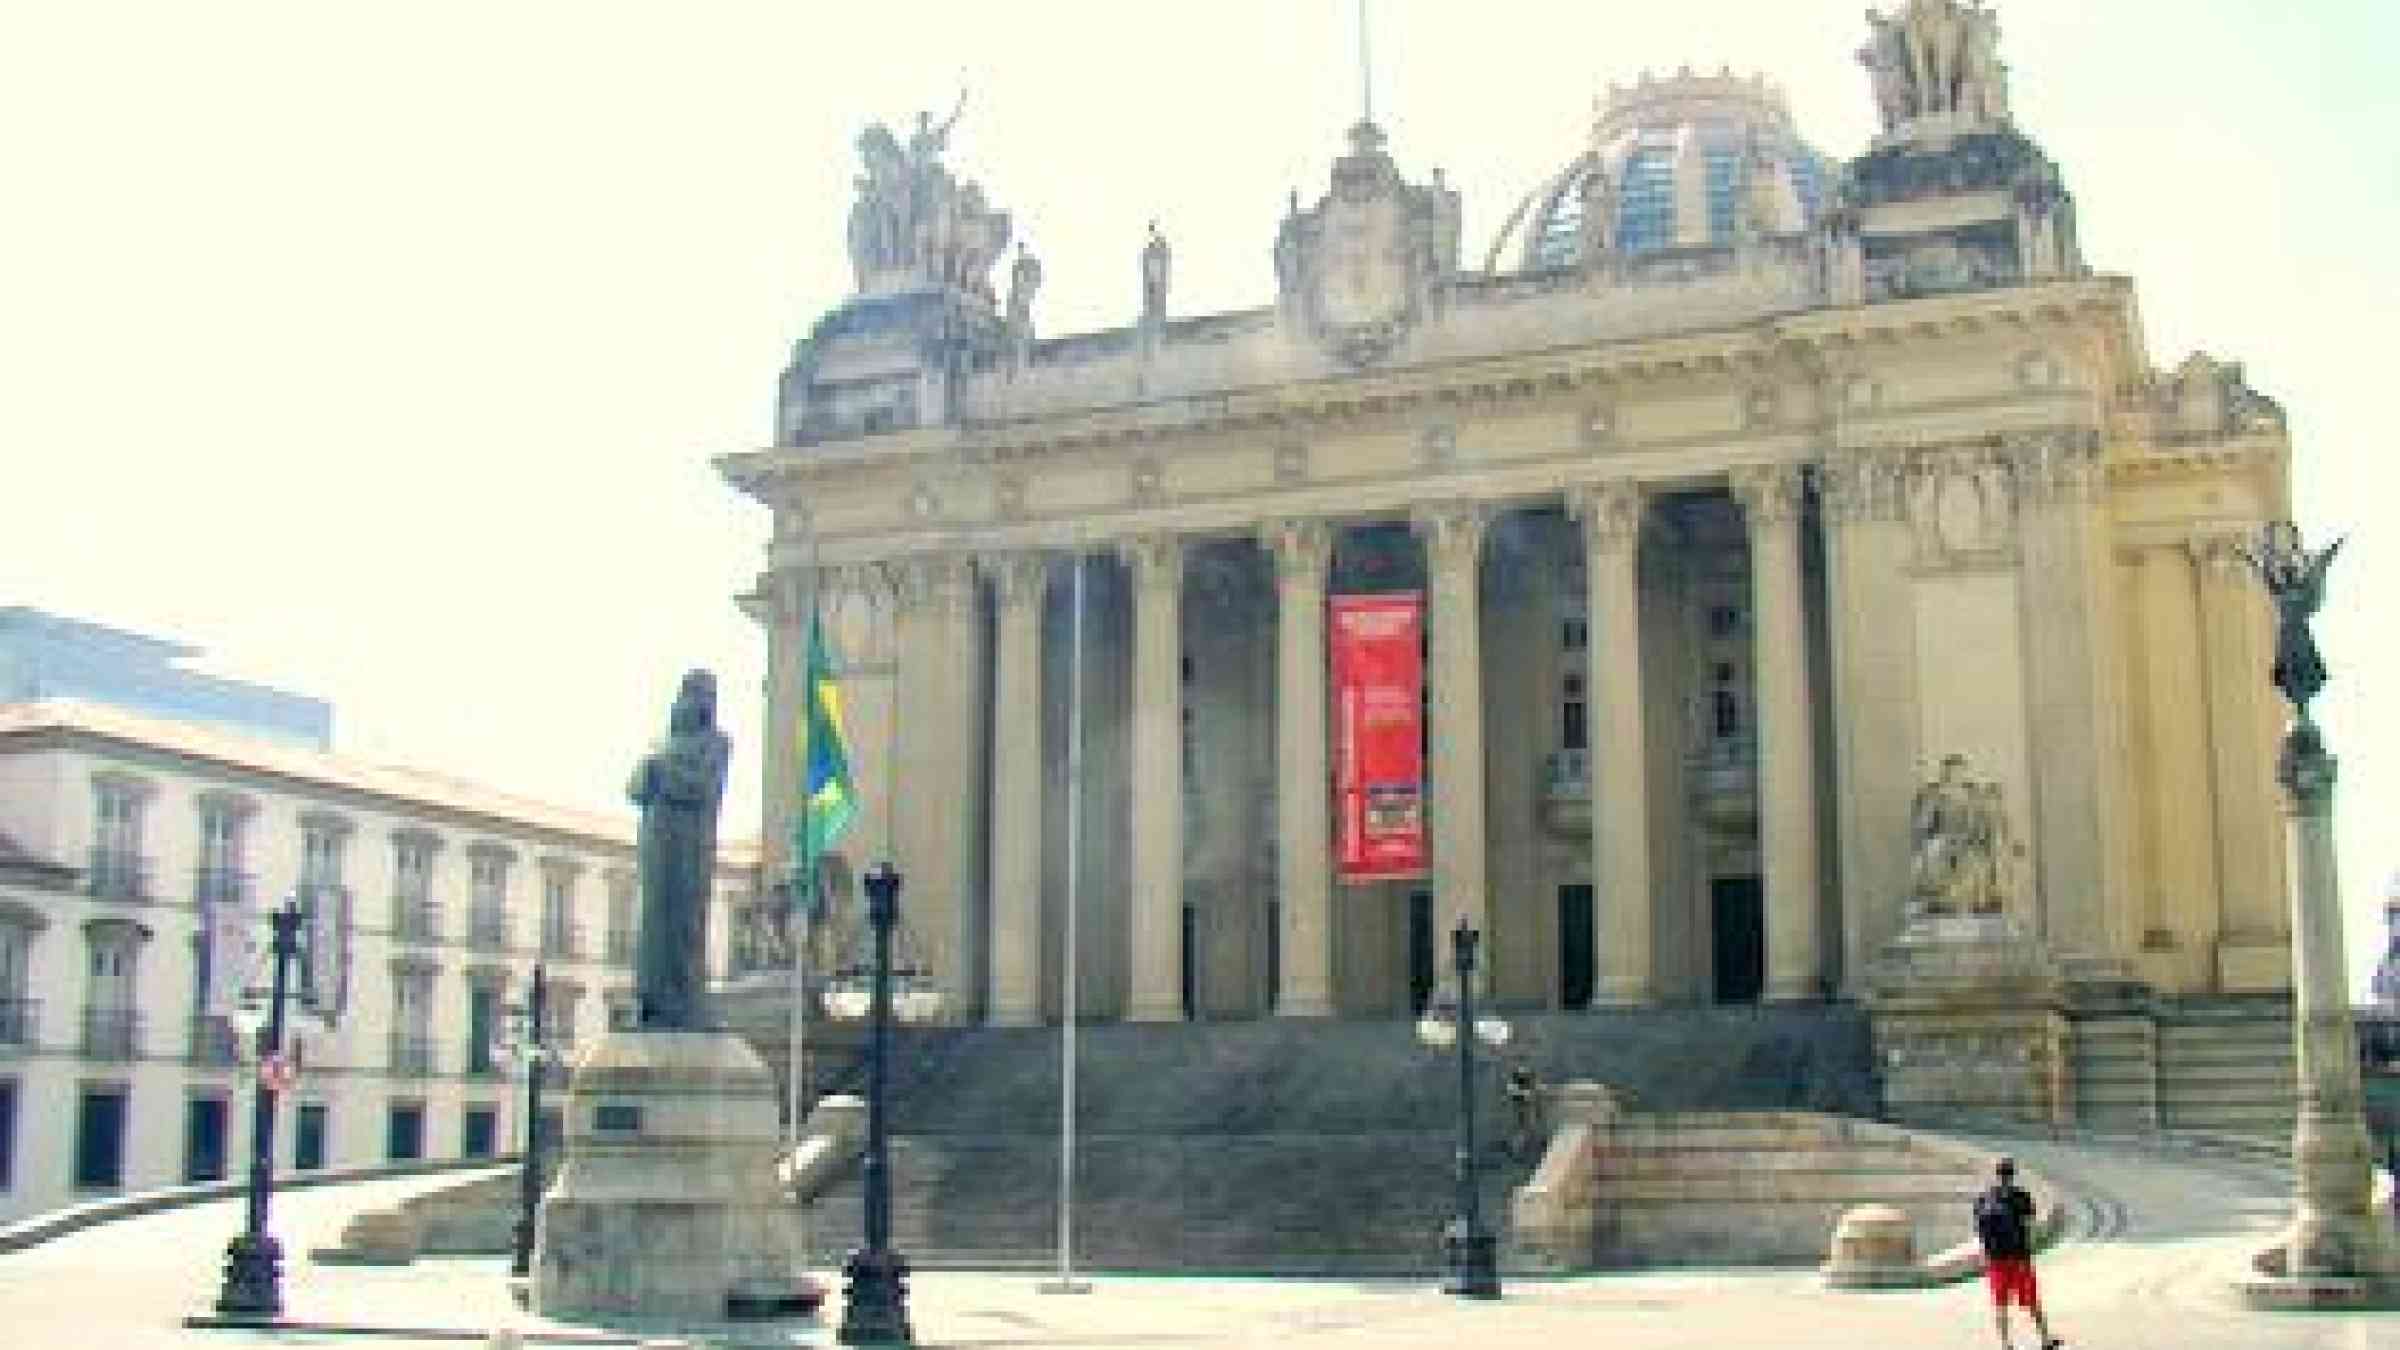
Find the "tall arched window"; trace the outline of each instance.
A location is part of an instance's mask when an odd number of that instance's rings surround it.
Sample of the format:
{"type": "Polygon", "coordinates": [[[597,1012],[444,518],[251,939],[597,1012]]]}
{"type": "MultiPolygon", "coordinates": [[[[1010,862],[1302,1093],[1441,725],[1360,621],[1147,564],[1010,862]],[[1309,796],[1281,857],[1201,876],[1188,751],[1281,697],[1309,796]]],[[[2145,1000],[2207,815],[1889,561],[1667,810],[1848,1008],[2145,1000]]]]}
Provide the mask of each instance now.
{"type": "Polygon", "coordinates": [[[1627,158],[1621,178],[1618,202],[1617,243],[1622,252],[1635,253],[1665,248],[1673,243],[1675,236],[1675,191],[1672,150],[1661,145],[1638,149],[1627,158]]]}

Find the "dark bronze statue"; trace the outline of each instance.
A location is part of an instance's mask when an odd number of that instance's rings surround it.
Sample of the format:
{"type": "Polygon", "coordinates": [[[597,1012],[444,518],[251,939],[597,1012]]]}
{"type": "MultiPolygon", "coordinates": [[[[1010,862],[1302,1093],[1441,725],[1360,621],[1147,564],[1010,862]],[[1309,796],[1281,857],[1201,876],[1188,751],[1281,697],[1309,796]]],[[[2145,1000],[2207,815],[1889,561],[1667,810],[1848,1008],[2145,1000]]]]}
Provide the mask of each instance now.
{"type": "Polygon", "coordinates": [[[636,966],[638,1025],[642,1030],[706,1030],[705,975],[707,952],[707,915],[713,890],[718,812],[726,780],[730,744],[715,724],[716,685],[710,672],[695,669],[684,677],[671,711],[668,735],[637,765],[628,794],[641,811],[638,844],[640,922],[636,966]]]}
{"type": "Polygon", "coordinates": [[[2323,550],[2312,553],[2303,546],[2297,527],[2288,521],[2267,525],[2256,548],[2242,551],[2259,573],[2276,610],[2278,625],[2272,681],[2291,704],[2299,722],[2310,722],[2308,705],[2328,681],[2328,672],[2309,625],[2323,604],[2326,572],[2345,541],[2339,539],[2323,550]]]}

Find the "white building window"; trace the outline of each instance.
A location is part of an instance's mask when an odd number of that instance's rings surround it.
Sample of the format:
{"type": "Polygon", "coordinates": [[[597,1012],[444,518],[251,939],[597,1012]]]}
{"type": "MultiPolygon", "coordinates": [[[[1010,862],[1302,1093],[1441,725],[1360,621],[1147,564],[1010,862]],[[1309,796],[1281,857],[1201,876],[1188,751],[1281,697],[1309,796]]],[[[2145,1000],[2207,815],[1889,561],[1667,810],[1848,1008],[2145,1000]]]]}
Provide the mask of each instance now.
{"type": "Polygon", "coordinates": [[[507,890],[510,867],[510,858],[505,850],[483,845],[470,853],[470,887],[469,944],[479,950],[496,951],[505,950],[508,944],[507,890]]]}
{"type": "Polygon", "coordinates": [[[244,866],[245,825],[249,810],[247,803],[227,795],[205,795],[199,805],[199,849],[196,873],[196,900],[202,907],[245,904],[248,898],[249,879],[244,866]]]}
{"type": "Polygon", "coordinates": [[[149,791],[146,783],[112,773],[94,777],[94,825],[87,877],[90,893],[99,899],[142,900],[148,898],[147,860],[144,855],[144,807],[149,791]]]}
{"type": "Polygon", "coordinates": [[[554,865],[543,868],[542,947],[545,956],[564,959],[579,959],[581,955],[581,933],[574,914],[575,873],[570,867],[554,865]]]}

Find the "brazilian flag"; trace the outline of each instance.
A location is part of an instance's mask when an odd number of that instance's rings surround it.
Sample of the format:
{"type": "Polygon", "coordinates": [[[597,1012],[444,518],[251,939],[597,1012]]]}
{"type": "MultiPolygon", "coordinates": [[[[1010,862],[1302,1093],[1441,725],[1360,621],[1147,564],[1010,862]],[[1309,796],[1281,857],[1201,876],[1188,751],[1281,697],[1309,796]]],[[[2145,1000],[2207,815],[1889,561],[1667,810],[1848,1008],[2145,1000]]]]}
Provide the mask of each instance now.
{"type": "Polygon", "coordinates": [[[842,722],[839,692],[832,658],[819,618],[811,614],[797,746],[803,770],[801,797],[794,824],[793,855],[799,887],[794,900],[816,918],[824,902],[815,885],[820,861],[852,823],[859,809],[842,722]]]}

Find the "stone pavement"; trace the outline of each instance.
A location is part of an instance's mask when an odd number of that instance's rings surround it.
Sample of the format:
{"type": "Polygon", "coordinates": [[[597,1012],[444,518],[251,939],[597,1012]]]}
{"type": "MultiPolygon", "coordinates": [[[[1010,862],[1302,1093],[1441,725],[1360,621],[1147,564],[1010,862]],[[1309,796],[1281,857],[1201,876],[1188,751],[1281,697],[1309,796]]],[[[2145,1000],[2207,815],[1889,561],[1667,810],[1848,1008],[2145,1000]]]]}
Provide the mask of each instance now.
{"type": "MultiPolygon", "coordinates": [[[[1685,1271],[1512,1282],[1500,1303],[1466,1303],[1412,1283],[1107,1276],[1086,1296],[1043,1295],[1027,1274],[927,1274],[916,1279],[911,1307],[923,1345],[971,1347],[1253,1347],[1302,1343],[1340,1348],[1494,1345],[1672,1347],[1986,1347],[1994,1343],[1980,1285],[1891,1293],[1829,1293],[1805,1272],[1685,1271]]],[[[2386,1350],[2400,1349],[2400,1313],[2297,1316],[2250,1313],[2227,1287],[2242,1259],[2287,1212],[2288,1175],[2278,1166],[2154,1146],[2012,1142],[2005,1146],[2082,1195],[2066,1241],[2042,1260],[2042,1280],[2055,1324],[2072,1346],[2162,1350],[2386,1350]]],[[[0,1348],[24,1350],[281,1345],[429,1346],[475,1344],[494,1326],[547,1329],[511,1309],[496,1260],[431,1260],[401,1269],[314,1266],[302,1257],[286,1266],[287,1308],[299,1320],[420,1329],[427,1334],[369,1339],[350,1335],[184,1330],[179,1319],[210,1306],[224,1243],[239,1223],[239,1205],[228,1201],[108,1224],[0,1259],[0,1348]]],[[[297,1252],[331,1240],[347,1215],[440,1182],[417,1178],[279,1196],[275,1230],[297,1252]]],[[[829,1344],[828,1328],[783,1337],[785,1343],[829,1344]]]]}

